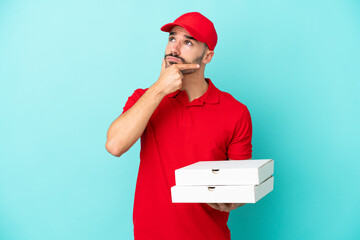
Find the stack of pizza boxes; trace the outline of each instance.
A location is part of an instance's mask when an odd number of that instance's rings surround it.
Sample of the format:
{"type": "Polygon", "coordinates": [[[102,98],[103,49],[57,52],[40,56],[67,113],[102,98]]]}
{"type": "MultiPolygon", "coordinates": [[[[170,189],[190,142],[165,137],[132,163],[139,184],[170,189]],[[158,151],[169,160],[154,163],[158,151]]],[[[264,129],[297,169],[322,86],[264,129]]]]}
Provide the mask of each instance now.
{"type": "Polygon", "coordinates": [[[175,179],[176,185],[171,188],[172,203],[255,203],[273,190],[274,179],[273,175],[274,169],[274,161],[271,159],[259,159],[257,160],[235,160],[213,161],[200,161],[182,168],[175,170],[175,179]]]}

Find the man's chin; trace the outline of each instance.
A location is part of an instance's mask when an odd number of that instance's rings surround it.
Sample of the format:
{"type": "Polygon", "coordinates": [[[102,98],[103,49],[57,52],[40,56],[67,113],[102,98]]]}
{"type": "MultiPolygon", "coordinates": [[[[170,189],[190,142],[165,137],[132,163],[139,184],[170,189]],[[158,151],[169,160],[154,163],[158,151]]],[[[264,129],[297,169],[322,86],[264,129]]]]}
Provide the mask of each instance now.
{"type": "MultiPolygon", "coordinates": [[[[194,73],[200,69],[184,69],[186,70],[181,70],[181,73],[184,75],[188,75],[194,73]]],[[[166,68],[170,66],[171,65],[175,64],[179,64],[180,62],[169,61],[169,65],[166,66],[166,68]]],[[[187,62],[186,64],[188,64],[187,62]]]]}
{"type": "Polygon", "coordinates": [[[199,70],[197,69],[184,69],[186,70],[181,70],[181,73],[184,75],[189,75],[194,73],[199,70]]]}
{"type": "Polygon", "coordinates": [[[165,68],[167,68],[174,64],[179,64],[179,62],[169,61],[170,62],[165,62],[165,68]]]}

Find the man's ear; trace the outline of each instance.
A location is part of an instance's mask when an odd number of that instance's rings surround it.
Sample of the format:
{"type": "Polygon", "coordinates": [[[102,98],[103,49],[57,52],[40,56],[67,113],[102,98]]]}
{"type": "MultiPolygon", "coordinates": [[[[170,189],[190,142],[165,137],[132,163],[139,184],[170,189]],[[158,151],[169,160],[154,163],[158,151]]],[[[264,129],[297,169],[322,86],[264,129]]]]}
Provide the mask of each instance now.
{"type": "Polygon", "coordinates": [[[205,64],[209,63],[214,55],[214,51],[206,50],[206,52],[202,62],[205,64]]]}

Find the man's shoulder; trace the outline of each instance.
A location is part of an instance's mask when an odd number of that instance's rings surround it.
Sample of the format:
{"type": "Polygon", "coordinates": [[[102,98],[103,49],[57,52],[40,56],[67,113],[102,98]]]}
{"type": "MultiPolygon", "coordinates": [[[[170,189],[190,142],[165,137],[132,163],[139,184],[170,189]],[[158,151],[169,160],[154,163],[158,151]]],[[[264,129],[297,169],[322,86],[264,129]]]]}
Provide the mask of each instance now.
{"type": "Polygon", "coordinates": [[[219,90],[220,101],[221,103],[226,105],[232,108],[234,108],[240,110],[246,110],[247,108],[247,106],[243,103],[236,99],[234,96],[227,92],[219,90]]]}

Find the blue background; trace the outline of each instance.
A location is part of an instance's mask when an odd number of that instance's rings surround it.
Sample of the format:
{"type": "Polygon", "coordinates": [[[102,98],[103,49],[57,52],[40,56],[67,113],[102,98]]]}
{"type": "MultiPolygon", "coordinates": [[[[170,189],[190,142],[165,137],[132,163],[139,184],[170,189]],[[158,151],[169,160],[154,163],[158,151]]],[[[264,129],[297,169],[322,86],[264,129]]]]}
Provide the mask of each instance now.
{"type": "Polygon", "coordinates": [[[61,240],[65,239],[108,240],[133,238],[132,207],[139,161],[139,141],[119,159],[105,151],[106,132],[112,121],[120,114],[127,99],[135,89],[149,87],[157,80],[168,35],[158,30],[162,25],[189,11],[199,11],[211,19],[215,24],[219,37],[213,60],[206,68],[206,74],[218,88],[231,94],[238,100],[248,106],[253,119],[253,159],[271,158],[275,160],[275,190],[256,204],[248,204],[231,212],[228,224],[234,239],[360,239],[360,196],[357,176],[360,165],[358,157],[359,135],[360,45],[360,0],[291,1],[205,1],[187,2],[157,1],[11,1],[1,0],[0,5],[0,132],[0,240],[61,240]]]}

